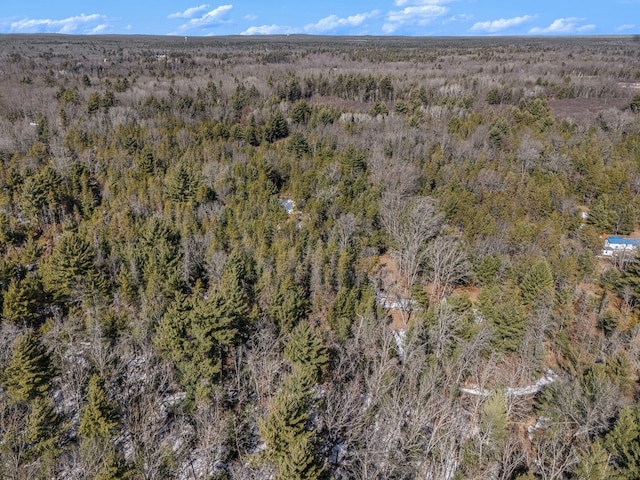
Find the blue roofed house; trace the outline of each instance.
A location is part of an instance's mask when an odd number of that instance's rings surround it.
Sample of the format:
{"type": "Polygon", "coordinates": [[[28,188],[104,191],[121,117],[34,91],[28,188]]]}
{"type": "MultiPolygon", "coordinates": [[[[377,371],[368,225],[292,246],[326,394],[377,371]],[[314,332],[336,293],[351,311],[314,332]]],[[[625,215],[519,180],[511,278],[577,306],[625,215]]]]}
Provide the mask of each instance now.
{"type": "Polygon", "coordinates": [[[605,241],[603,246],[602,255],[607,256],[612,256],[618,253],[633,251],[640,247],[640,239],[636,239],[622,236],[610,235],[605,241]]]}

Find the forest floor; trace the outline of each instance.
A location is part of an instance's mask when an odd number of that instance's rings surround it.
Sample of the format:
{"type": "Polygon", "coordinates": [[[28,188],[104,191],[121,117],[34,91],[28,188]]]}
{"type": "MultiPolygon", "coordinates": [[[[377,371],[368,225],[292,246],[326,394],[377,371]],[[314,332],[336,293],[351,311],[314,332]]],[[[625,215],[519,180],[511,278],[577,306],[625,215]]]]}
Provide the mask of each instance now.
{"type": "MultiPolygon", "coordinates": [[[[374,273],[374,279],[377,285],[376,292],[379,298],[384,298],[387,300],[394,300],[399,303],[410,299],[411,295],[406,286],[406,284],[399,271],[397,263],[390,253],[386,252],[379,257],[378,267],[374,273]]],[[[389,328],[394,331],[406,330],[409,324],[415,316],[412,311],[406,312],[399,308],[387,308],[387,313],[389,320],[389,328]]],[[[476,305],[480,288],[473,286],[465,286],[454,289],[453,293],[468,295],[471,301],[476,305]]],[[[434,297],[433,290],[433,285],[427,284],[424,289],[431,299],[434,297]]]]}

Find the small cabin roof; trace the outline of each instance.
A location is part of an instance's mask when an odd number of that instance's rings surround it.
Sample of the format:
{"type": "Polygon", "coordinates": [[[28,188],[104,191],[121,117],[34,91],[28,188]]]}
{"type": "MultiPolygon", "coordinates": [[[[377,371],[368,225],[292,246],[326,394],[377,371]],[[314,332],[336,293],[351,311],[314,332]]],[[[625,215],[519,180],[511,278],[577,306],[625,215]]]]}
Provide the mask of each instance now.
{"type": "Polygon", "coordinates": [[[613,244],[630,245],[640,246],[640,239],[636,239],[625,237],[612,235],[607,238],[607,240],[609,244],[613,244]]]}

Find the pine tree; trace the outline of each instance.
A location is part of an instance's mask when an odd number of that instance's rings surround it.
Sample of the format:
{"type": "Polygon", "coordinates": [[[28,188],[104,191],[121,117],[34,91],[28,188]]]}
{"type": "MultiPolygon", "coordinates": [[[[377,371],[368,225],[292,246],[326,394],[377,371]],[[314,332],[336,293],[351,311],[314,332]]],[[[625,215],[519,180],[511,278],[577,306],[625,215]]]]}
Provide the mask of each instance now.
{"type": "Polygon", "coordinates": [[[176,202],[187,202],[195,198],[201,183],[200,177],[195,173],[195,169],[191,166],[180,163],[176,168],[167,175],[166,184],[168,198],[176,202]]]}
{"type": "Polygon", "coordinates": [[[598,440],[591,445],[589,449],[580,459],[574,471],[577,480],[607,480],[612,478],[613,470],[609,464],[609,453],[602,445],[602,441],[598,440]]]}
{"type": "Polygon", "coordinates": [[[78,433],[83,441],[105,441],[111,438],[118,423],[115,412],[109,401],[101,379],[97,374],[93,374],[89,381],[87,397],[87,403],[82,411],[78,433]]]}
{"type": "Polygon", "coordinates": [[[276,478],[279,480],[319,480],[322,476],[322,469],[319,465],[314,453],[313,437],[312,432],[305,432],[297,437],[295,443],[289,445],[287,455],[283,457],[279,465],[279,471],[276,478]]]}
{"type": "Polygon", "coordinates": [[[306,125],[308,122],[311,115],[311,109],[306,101],[302,99],[295,102],[291,110],[291,118],[293,122],[300,124],[306,125]]]}
{"type": "Polygon", "coordinates": [[[33,333],[27,332],[15,340],[11,361],[2,374],[2,383],[11,401],[20,402],[30,401],[38,397],[44,397],[49,391],[51,378],[56,374],[51,359],[47,352],[33,333]]]}
{"type": "Polygon", "coordinates": [[[525,304],[535,307],[552,304],[555,296],[554,281],[550,266],[544,259],[535,264],[524,278],[520,287],[521,296],[525,304]]]}
{"type": "Polygon", "coordinates": [[[640,402],[633,405],[623,408],[619,416],[615,426],[604,438],[604,447],[611,454],[616,473],[609,478],[616,479],[640,479],[640,402]]]}
{"type": "Polygon", "coordinates": [[[508,436],[508,423],[506,397],[503,389],[497,389],[487,399],[483,405],[483,414],[482,421],[485,429],[490,435],[492,439],[492,444],[499,450],[508,436]]]}
{"type": "Polygon", "coordinates": [[[91,478],[107,480],[126,478],[126,470],[114,442],[114,437],[119,423],[115,409],[107,397],[103,381],[98,375],[94,374],[89,380],[86,405],[81,413],[78,434],[80,438],[80,450],[85,470],[91,478]]]}
{"type": "Polygon", "coordinates": [[[287,137],[289,133],[289,131],[286,119],[280,111],[275,111],[265,123],[264,128],[264,137],[267,142],[274,142],[277,140],[287,137]]]}
{"type": "Polygon", "coordinates": [[[273,400],[269,413],[265,419],[258,420],[260,433],[267,445],[266,456],[278,469],[277,479],[312,479],[319,478],[321,471],[314,454],[313,433],[307,430],[306,425],[309,417],[310,395],[310,389],[311,385],[307,376],[296,370],[286,379],[281,389],[273,400]]]}
{"type": "Polygon", "coordinates": [[[234,250],[229,255],[225,263],[218,291],[226,300],[226,306],[227,312],[232,319],[231,326],[236,329],[241,337],[245,336],[249,325],[252,320],[252,316],[249,310],[254,302],[254,288],[257,278],[253,261],[249,256],[238,250],[234,250]]]}
{"type": "Polygon", "coordinates": [[[347,339],[351,332],[351,326],[356,313],[356,305],[358,300],[356,289],[351,289],[341,288],[338,292],[331,307],[328,318],[329,324],[332,330],[337,336],[339,340],[343,341],[347,339]]]}
{"type": "Polygon", "coordinates": [[[288,275],[280,284],[276,293],[269,303],[268,311],[270,319],[280,327],[283,331],[288,332],[301,320],[307,316],[309,307],[305,292],[299,285],[294,282],[293,277],[288,275]]]}
{"type": "Polygon", "coordinates": [[[484,316],[492,327],[495,335],[493,342],[496,348],[502,351],[517,351],[524,336],[526,328],[526,314],[519,297],[515,295],[507,289],[503,290],[496,286],[491,286],[482,290],[479,296],[480,309],[484,316]]]}
{"type": "Polygon", "coordinates": [[[232,344],[238,332],[232,327],[233,315],[228,314],[228,305],[219,294],[212,294],[206,301],[196,300],[181,296],[161,319],[154,341],[162,356],[172,361],[176,368],[181,385],[186,389],[190,400],[204,398],[209,394],[212,386],[220,377],[222,372],[222,355],[224,347],[232,344]]]}
{"type": "Polygon", "coordinates": [[[109,449],[105,455],[105,457],[99,470],[95,476],[95,480],[120,480],[129,478],[128,474],[130,473],[126,467],[126,465],[114,449],[109,449]]]}
{"type": "Polygon", "coordinates": [[[35,319],[36,313],[36,306],[35,289],[31,287],[34,280],[25,279],[19,282],[13,277],[3,297],[2,314],[3,319],[16,324],[28,324],[35,319]]]}
{"type": "Polygon", "coordinates": [[[142,273],[145,290],[150,290],[167,298],[171,298],[176,292],[183,290],[183,283],[180,269],[182,258],[182,252],[180,246],[180,235],[173,227],[155,217],[150,217],[142,230],[142,234],[135,253],[137,266],[142,273]]]}
{"type": "Polygon", "coordinates": [[[33,459],[41,456],[43,464],[50,464],[59,452],[58,444],[60,437],[60,433],[59,429],[60,419],[55,411],[53,402],[50,397],[37,397],[31,403],[31,410],[26,422],[25,435],[25,443],[30,445],[29,454],[29,458],[33,459]]]}
{"type": "Polygon", "coordinates": [[[289,336],[289,340],[286,345],[284,351],[284,358],[291,362],[294,369],[299,369],[303,374],[308,376],[314,383],[319,381],[322,371],[326,366],[328,362],[328,356],[326,348],[317,334],[307,322],[300,322],[293,330],[289,336]]]}
{"type": "Polygon", "coordinates": [[[52,293],[55,300],[63,302],[69,302],[73,303],[79,301],[86,292],[104,292],[106,288],[106,282],[95,268],[95,259],[91,245],[76,233],[72,232],[65,232],[56,245],[53,253],[45,267],[43,278],[45,288],[52,293]]]}
{"type": "Polygon", "coordinates": [[[119,287],[120,295],[121,300],[127,303],[132,304],[136,301],[137,297],[137,291],[134,285],[129,272],[127,268],[122,264],[116,281],[119,287]]]}

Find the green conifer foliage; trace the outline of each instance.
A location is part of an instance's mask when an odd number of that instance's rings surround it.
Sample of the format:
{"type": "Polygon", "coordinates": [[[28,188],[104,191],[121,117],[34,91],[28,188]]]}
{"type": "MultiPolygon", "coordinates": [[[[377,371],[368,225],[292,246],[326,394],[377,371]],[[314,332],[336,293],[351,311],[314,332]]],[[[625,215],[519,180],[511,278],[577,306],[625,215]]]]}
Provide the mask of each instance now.
{"type": "Polygon", "coordinates": [[[267,142],[273,142],[280,139],[287,137],[289,135],[289,131],[286,119],[280,111],[275,111],[270,117],[267,121],[264,126],[264,137],[267,142]]]}
{"type": "Polygon", "coordinates": [[[577,480],[607,480],[612,478],[613,469],[609,466],[609,454],[603,446],[601,441],[596,441],[591,445],[589,449],[581,458],[574,471],[577,480]]]}
{"type": "Polygon", "coordinates": [[[273,400],[269,413],[265,419],[258,420],[260,433],[267,445],[266,458],[275,465],[278,470],[277,479],[312,479],[319,478],[321,471],[314,454],[313,433],[306,429],[306,424],[309,417],[310,396],[309,391],[310,385],[308,377],[301,372],[294,370],[293,374],[287,378],[282,388],[273,400]]]}
{"type": "Polygon", "coordinates": [[[279,480],[316,480],[322,478],[323,471],[314,455],[314,448],[312,432],[306,432],[297,437],[295,443],[289,445],[288,451],[288,455],[284,456],[279,465],[279,472],[276,478],[279,480]]]}
{"type": "Polygon", "coordinates": [[[94,255],[91,245],[75,232],[65,232],[55,246],[54,251],[44,269],[43,276],[43,282],[46,289],[51,292],[56,301],[64,301],[72,303],[78,302],[86,292],[95,293],[106,291],[106,282],[95,268],[94,255]]]}
{"type": "Polygon", "coordinates": [[[524,336],[526,327],[526,312],[519,298],[507,289],[502,290],[496,286],[484,288],[479,297],[480,305],[480,309],[487,320],[493,328],[495,336],[494,341],[495,347],[503,351],[517,351],[524,336]]]}
{"type": "Polygon", "coordinates": [[[482,419],[484,428],[489,432],[498,449],[506,439],[508,435],[508,426],[507,407],[505,393],[503,389],[498,389],[483,403],[483,417],[482,419]]]}
{"type": "Polygon", "coordinates": [[[301,99],[296,101],[293,106],[291,110],[291,118],[293,122],[306,125],[308,122],[311,115],[311,109],[308,104],[305,100],[301,99]]]}
{"type": "Polygon", "coordinates": [[[36,302],[35,279],[27,278],[19,282],[13,277],[7,289],[3,296],[2,318],[7,321],[17,324],[28,324],[36,317],[36,302]]]}
{"type": "Polygon", "coordinates": [[[99,376],[95,374],[89,380],[87,399],[87,403],[81,414],[80,423],[78,432],[81,438],[86,441],[105,441],[111,438],[118,423],[115,412],[107,397],[103,382],[99,376]]]}
{"type": "Polygon", "coordinates": [[[218,290],[226,300],[228,310],[228,314],[232,317],[232,326],[237,329],[240,334],[244,335],[251,319],[251,315],[250,310],[254,302],[254,289],[257,278],[254,262],[251,257],[238,250],[234,250],[230,254],[225,263],[220,284],[218,290]]]}
{"type": "Polygon", "coordinates": [[[298,322],[306,317],[308,313],[309,307],[305,292],[301,286],[295,283],[293,277],[289,274],[280,284],[276,293],[269,303],[268,311],[270,319],[286,332],[289,332],[298,322]]]}
{"type": "Polygon", "coordinates": [[[311,153],[311,149],[304,135],[300,132],[294,132],[291,136],[288,142],[287,150],[295,155],[299,159],[308,154],[311,153]]]}
{"type": "Polygon", "coordinates": [[[619,416],[615,426],[604,438],[604,447],[611,454],[616,473],[609,478],[618,479],[636,479],[640,478],[640,402],[633,405],[623,408],[619,416]]]}
{"type": "Polygon", "coordinates": [[[31,410],[27,418],[25,432],[25,442],[30,446],[29,455],[31,458],[44,457],[44,463],[48,463],[46,459],[53,459],[59,452],[58,444],[60,436],[59,427],[60,420],[54,409],[53,400],[48,397],[37,397],[31,403],[31,410]]]}
{"type": "Polygon", "coordinates": [[[63,185],[61,176],[54,168],[47,166],[40,170],[34,175],[26,178],[23,183],[20,198],[21,209],[30,220],[34,221],[49,218],[43,213],[58,213],[58,207],[60,207],[64,198],[62,187],[63,185]]]}
{"type": "Polygon", "coordinates": [[[222,359],[223,347],[232,344],[237,334],[237,330],[231,327],[233,316],[229,314],[227,304],[219,294],[213,294],[205,301],[183,297],[174,303],[161,319],[154,341],[162,356],[172,361],[177,370],[180,383],[186,389],[190,399],[204,399],[210,393],[213,383],[219,379],[222,373],[222,359]]]}
{"type": "Polygon", "coordinates": [[[536,263],[527,274],[524,278],[520,286],[521,292],[521,296],[525,304],[530,305],[534,307],[552,304],[555,296],[554,285],[554,281],[550,266],[544,259],[536,263]]]}
{"type": "Polygon", "coordinates": [[[182,289],[183,285],[180,269],[182,254],[180,246],[180,235],[170,226],[156,217],[151,217],[142,230],[142,234],[135,253],[137,265],[142,274],[146,289],[151,288],[157,290],[165,295],[169,296],[182,289]]]}
{"type": "Polygon", "coordinates": [[[52,364],[50,356],[33,333],[27,332],[15,340],[11,361],[2,374],[2,383],[10,399],[16,402],[30,401],[38,397],[43,397],[49,392],[51,379],[55,374],[55,370],[52,364]]]}
{"type": "Polygon", "coordinates": [[[501,266],[501,258],[497,255],[486,255],[473,263],[473,269],[474,277],[478,284],[482,286],[488,285],[496,282],[496,277],[501,266]]]}
{"type": "Polygon", "coordinates": [[[347,339],[351,332],[351,327],[356,311],[356,306],[358,299],[358,294],[356,289],[341,288],[338,292],[332,305],[328,319],[331,328],[337,336],[339,340],[343,341],[347,339]]]}
{"type": "Polygon", "coordinates": [[[322,371],[326,366],[328,362],[328,355],[327,350],[319,336],[307,322],[300,322],[292,331],[284,350],[284,358],[291,362],[294,369],[299,369],[315,383],[319,381],[322,371]]]}
{"type": "Polygon", "coordinates": [[[201,179],[192,166],[181,163],[169,173],[166,180],[167,196],[172,200],[178,202],[187,202],[195,199],[201,184],[201,179]]]}
{"type": "Polygon", "coordinates": [[[95,476],[95,480],[122,480],[130,477],[130,473],[126,466],[125,462],[120,457],[114,449],[109,449],[106,453],[101,467],[95,476]]]}

